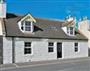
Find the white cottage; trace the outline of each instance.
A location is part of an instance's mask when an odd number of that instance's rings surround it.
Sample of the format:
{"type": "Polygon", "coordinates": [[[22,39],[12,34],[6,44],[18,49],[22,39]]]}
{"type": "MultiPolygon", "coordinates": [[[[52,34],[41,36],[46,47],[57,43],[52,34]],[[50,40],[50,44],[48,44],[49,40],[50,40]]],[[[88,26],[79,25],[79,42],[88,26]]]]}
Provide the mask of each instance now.
{"type": "MultiPolygon", "coordinates": [[[[7,14],[7,15],[6,19],[4,15],[0,16],[1,20],[0,18],[0,63],[4,64],[15,63],[29,62],[36,61],[42,61],[51,60],[64,59],[75,58],[84,57],[88,57],[88,41],[86,37],[84,36],[79,32],[75,30],[75,26],[73,25],[68,25],[75,22],[73,22],[74,18],[73,20],[70,20],[70,19],[66,21],[54,20],[45,19],[32,17],[30,14],[23,16],[18,16],[11,14],[7,14]]],[[[3,2],[2,5],[4,4],[3,2]]]]}

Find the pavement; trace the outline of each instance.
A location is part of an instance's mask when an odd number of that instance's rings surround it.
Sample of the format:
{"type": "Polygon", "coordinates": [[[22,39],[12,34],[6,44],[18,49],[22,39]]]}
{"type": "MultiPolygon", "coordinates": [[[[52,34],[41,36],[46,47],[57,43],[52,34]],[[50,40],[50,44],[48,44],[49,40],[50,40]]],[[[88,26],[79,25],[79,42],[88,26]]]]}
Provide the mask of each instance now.
{"type": "Polygon", "coordinates": [[[17,69],[20,68],[18,69],[22,68],[31,67],[44,66],[56,64],[62,64],[76,62],[81,62],[85,61],[90,60],[90,57],[84,57],[86,58],[82,58],[68,59],[60,59],[56,60],[44,61],[32,62],[18,63],[8,64],[4,64],[0,65],[0,71],[5,70],[13,69],[17,69]]]}

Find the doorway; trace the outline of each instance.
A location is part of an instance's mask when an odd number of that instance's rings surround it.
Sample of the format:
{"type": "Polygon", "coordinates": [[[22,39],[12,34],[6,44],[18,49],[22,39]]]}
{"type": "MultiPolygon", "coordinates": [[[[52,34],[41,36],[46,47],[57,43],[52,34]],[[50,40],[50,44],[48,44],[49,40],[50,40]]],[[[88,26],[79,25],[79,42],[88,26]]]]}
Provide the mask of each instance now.
{"type": "Polygon", "coordinates": [[[63,43],[59,42],[57,44],[57,58],[62,58],[62,44],[63,43]]]}

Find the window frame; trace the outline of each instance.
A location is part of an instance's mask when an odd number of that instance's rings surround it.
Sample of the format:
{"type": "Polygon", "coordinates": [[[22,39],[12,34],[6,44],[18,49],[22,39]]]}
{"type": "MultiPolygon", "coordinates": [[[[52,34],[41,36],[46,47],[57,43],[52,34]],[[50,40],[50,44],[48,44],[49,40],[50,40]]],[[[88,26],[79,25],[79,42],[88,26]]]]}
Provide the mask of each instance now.
{"type": "Polygon", "coordinates": [[[48,52],[50,53],[54,52],[54,42],[48,42],[48,52]]]}
{"type": "Polygon", "coordinates": [[[74,33],[74,28],[72,27],[70,27],[70,35],[73,35],[74,33]],[[72,30],[71,31],[71,29],[72,29],[72,30]]]}
{"type": "Polygon", "coordinates": [[[25,26],[25,31],[31,31],[31,22],[29,21],[25,21],[25,25],[24,28],[25,26]],[[26,29],[29,28],[29,30],[26,29]],[[27,23],[26,24],[26,22],[27,22],[27,23]],[[29,25],[26,25],[27,24],[29,25]]]}
{"type": "Polygon", "coordinates": [[[20,27],[23,32],[33,32],[33,27],[32,23],[34,22],[31,21],[23,21],[22,20],[21,25],[20,27]],[[26,22],[29,24],[30,25],[26,25],[26,22]]]}
{"type": "Polygon", "coordinates": [[[79,52],[79,45],[76,41],[74,44],[74,52],[79,52]]]}
{"type": "Polygon", "coordinates": [[[24,42],[24,53],[26,56],[27,54],[32,54],[31,42],[24,42]],[[29,43],[28,45],[27,43],[29,43]],[[28,51],[27,49],[29,49],[28,51]],[[27,44],[27,45],[26,45],[27,44]]]}
{"type": "Polygon", "coordinates": [[[74,27],[68,27],[67,28],[67,34],[71,35],[70,36],[74,35],[74,27]],[[72,30],[70,29],[72,28],[72,30]]]}

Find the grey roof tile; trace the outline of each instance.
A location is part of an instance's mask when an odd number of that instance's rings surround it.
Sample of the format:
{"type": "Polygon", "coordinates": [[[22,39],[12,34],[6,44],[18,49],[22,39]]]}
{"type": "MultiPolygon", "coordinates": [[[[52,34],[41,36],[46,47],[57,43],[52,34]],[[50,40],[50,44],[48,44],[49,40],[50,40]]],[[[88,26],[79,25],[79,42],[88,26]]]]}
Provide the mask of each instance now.
{"type": "Polygon", "coordinates": [[[21,16],[18,17],[5,19],[7,20],[5,21],[6,29],[6,36],[11,37],[23,37],[38,38],[53,38],[57,39],[55,38],[60,39],[67,39],[82,40],[86,40],[88,39],[81,34],[77,32],[78,33],[74,36],[70,36],[66,35],[62,29],[61,28],[64,24],[65,26],[64,22],[65,23],[64,21],[57,21],[45,19],[35,18],[37,22],[38,23],[34,23],[34,27],[35,29],[33,33],[25,33],[21,32],[18,25],[18,21],[23,17],[21,16]]]}

